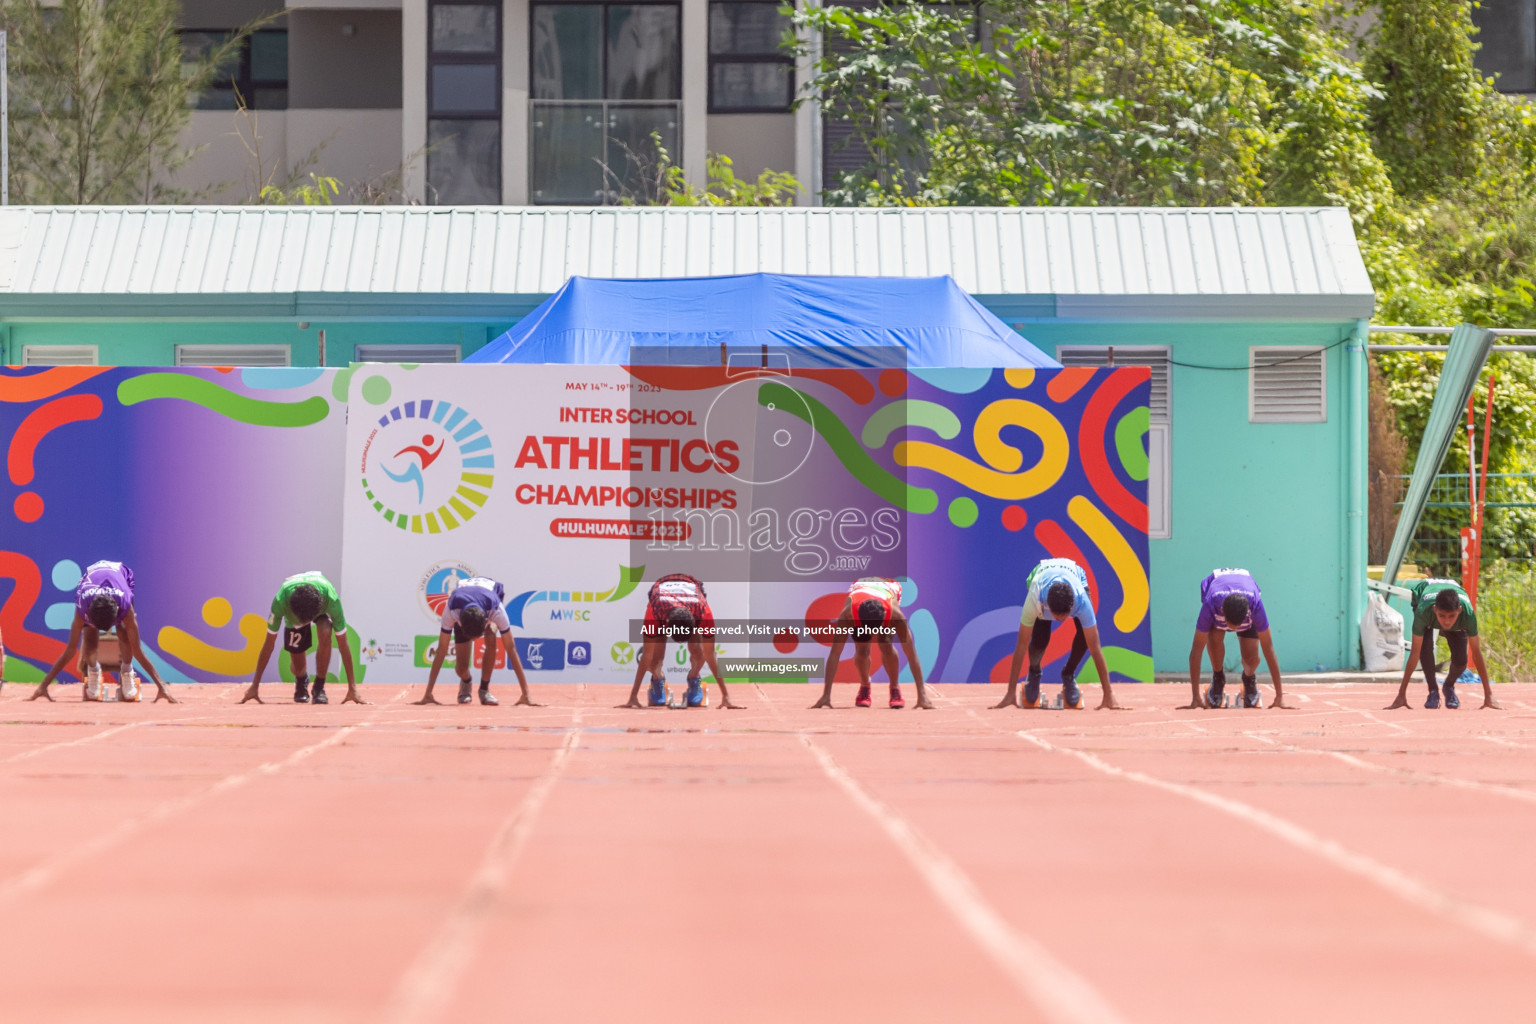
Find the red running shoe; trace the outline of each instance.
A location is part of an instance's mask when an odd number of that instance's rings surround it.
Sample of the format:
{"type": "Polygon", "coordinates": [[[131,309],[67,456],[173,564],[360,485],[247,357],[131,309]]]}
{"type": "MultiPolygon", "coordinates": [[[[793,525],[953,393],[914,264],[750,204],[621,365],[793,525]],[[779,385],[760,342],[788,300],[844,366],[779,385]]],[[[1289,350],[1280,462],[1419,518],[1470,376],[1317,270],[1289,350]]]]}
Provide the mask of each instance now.
{"type": "Polygon", "coordinates": [[[871,694],[871,684],[862,682],[855,702],[857,707],[870,707],[872,703],[871,694]]]}
{"type": "Polygon", "coordinates": [[[905,708],[905,700],[898,685],[892,684],[890,690],[889,706],[894,709],[905,708]]]}

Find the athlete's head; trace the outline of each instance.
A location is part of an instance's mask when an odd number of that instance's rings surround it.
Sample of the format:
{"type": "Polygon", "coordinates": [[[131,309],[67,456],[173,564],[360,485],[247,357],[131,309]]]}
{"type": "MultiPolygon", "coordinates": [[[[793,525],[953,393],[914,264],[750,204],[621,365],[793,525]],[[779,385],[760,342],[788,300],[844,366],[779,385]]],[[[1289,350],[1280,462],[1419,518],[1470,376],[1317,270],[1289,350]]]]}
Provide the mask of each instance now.
{"type": "Polygon", "coordinates": [[[886,614],[886,607],[884,603],[874,598],[869,598],[859,603],[856,610],[856,615],[859,625],[856,631],[856,639],[865,640],[877,635],[876,630],[885,624],[886,614]]]}
{"type": "Polygon", "coordinates": [[[1071,585],[1064,580],[1058,580],[1051,585],[1047,592],[1046,599],[1047,608],[1054,618],[1060,621],[1068,617],[1075,603],[1075,596],[1071,585]]]}
{"type": "Polygon", "coordinates": [[[323,608],[323,600],[318,588],[310,584],[302,584],[294,589],[289,598],[289,609],[301,625],[310,623],[320,616],[323,608]]]}
{"type": "Polygon", "coordinates": [[[1452,589],[1443,589],[1436,594],[1434,605],[1436,617],[1440,624],[1442,629],[1451,628],[1455,623],[1461,612],[1461,606],[1460,595],[1452,589]]]}
{"type": "Polygon", "coordinates": [[[97,630],[103,631],[111,629],[116,623],[119,609],[117,601],[110,594],[100,593],[91,600],[86,610],[85,617],[90,624],[97,630]]]}
{"type": "Polygon", "coordinates": [[[1235,630],[1241,628],[1247,623],[1250,607],[1247,596],[1239,593],[1229,593],[1222,601],[1222,613],[1228,627],[1235,630]]]}
{"type": "Polygon", "coordinates": [[[458,624],[461,635],[467,640],[477,639],[484,634],[487,623],[485,611],[477,605],[468,605],[459,612],[458,624]]]}
{"type": "Polygon", "coordinates": [[[691,639],[695,624],[694,616],[688,608],[680,606],[675,606],[668,611],[664,624],[664,636],[670,640],[680,639],[684,640],[691,639]]]}

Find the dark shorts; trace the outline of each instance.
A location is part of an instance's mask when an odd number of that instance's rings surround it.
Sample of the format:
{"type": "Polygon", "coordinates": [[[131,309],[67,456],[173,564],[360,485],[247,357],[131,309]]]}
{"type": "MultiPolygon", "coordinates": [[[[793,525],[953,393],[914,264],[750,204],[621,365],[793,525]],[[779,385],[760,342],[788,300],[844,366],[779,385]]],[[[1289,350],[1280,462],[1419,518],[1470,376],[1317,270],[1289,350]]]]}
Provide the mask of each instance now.
{"type": "Polygon", "coordinates": [[[312,623],[297,628],[285,626],[283,637],[283,649],[291,653],[301,654],[310,650],[313,644],[313,632],[312,623]]]}
{"type": "MultiPolygon", "coordinates": [[[[1241,639],[1259,639],[1260,635],[1259,631],[1255,628],[1250,627],[1249,629],[1243,630],[1234,634],[1241,639]]],[[[1220,631],[1224,633],[1229,631],[1220,631]]]]}

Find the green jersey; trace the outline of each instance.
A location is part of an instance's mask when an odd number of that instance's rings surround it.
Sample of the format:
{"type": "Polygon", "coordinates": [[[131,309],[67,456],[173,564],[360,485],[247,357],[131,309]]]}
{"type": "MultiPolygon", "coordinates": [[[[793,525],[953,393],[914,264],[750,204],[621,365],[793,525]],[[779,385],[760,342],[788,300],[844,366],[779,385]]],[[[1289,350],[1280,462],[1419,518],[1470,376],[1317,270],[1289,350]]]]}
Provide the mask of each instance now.
{"type": "Polygon", "coordinates": [[[1436,597],[1441,591],[1450,590],[1457,595],[1461,609],[1457,620],[1450,631],[1465,631],[1468,636],[1478,636],[1478,627],[1476,614],[1466,593],[1458,583],[1448,579],[1431,578],[1413,582],[1409,587],[1412,597],[1412,610],[1413,614],[1412,635],[1416,637],[1423,636],[1428,629],[1441,629],[1435,610],[1436,597]]]}
{"type": "Polygon", "coordinates": [[[320,592],[323,602],[321,615],[329,617],[334,631],[338,636],[346,633],[346,620],[338,593],[333,585],[317,570],[292,576],[284,580],[273,600],[268,623],[268,632],[275,634],[283,623],[294,629],[302,625],[293,614],[289,606],[289,598],[297,588],[304,585],[312,585],[320,592]]]}

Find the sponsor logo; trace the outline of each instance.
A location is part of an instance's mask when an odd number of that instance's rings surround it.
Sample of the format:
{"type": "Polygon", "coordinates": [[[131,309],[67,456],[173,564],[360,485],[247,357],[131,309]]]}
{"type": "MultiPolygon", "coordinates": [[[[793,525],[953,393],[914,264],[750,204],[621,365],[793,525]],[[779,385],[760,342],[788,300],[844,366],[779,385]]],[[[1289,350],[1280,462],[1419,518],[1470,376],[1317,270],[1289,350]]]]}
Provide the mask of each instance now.
{"type": "Polygon", "coordinates": [[[567,646],[566,657],[567,663],[572,666],[581,666],[590,665],[592,657],[591,642],[579,641],[570,641],[567,646]]]}
{"type": "Polygon", "coordinates": [[[629,665],[634,662],[635,652],[633,645],[628,642],[621,641],[613,644],[610,650],[610,656],[613,662],[618,665],[629,665]]]}
{"type": "Polygon", "coordinates": [[[383,648],[376,639],[369,639],[366,644],[362,647],[360,653],[362,658],[365,662],[372,663],[376,662],[383,653],[383,648]]]}
{"type": "Polygon", "coordinates": [[[464,409],[442,400],[422,399],[399,403],[381,415],[364,445],[360,467],[361,482],[368,500],[387,523],[407,532],[433,534],[454,530],[475,516],[488,499],[493,483],[495,465],[492,443],[479,421],[464,409]]]}
{"type": "MultiPolygon", "coordinates": [[[[437,651],[437,647],[441,634],[415,635],[413,664],[418,668],[430,668],[437,651]]],[[[476,639],[472,644],[471,665],[482,665],[486,639],[482,637],[476,639]]],[[[444,662],[444,667],[453,667],[456,663],[456,646],[450,638],[446,644],[444,662]]],[[[494,648],[493,668],[504,668],[506,664],[505,650],[498,642],[494,648]]]]}
{"type": "Polygon", "coordinates": [[[515,642],[520,661],[531,671],[557,671],[565,668],[565,641],[551,638],[536,638],[518,637],[515,642]]]}
{"type": "Polygon", "coordinates": [[[448,560],[435,563],[427,568],[420,576],[417,587],[418,604],[428,619],[435,622],[440,621],[452,590],[460,583],[475,575],[470,565],[459,560],[448,560]]]}

